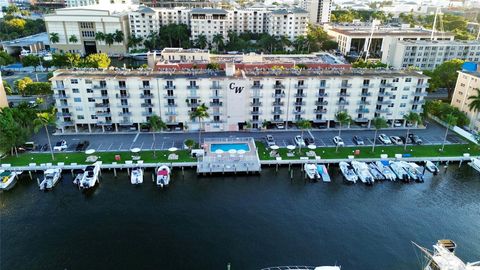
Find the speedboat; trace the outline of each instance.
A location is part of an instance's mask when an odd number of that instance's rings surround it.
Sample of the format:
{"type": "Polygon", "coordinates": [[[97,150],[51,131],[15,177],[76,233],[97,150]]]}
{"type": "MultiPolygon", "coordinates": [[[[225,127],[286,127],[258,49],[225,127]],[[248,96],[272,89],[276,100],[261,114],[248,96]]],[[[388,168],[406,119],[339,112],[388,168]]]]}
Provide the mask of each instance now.
{"type": "Polygon", "coordinates": [[[21,174],[21,172],[8,171],[0,170],[0,190],[9,190],[14,187],[16,183],[17,175],[21,174]]]}
{"type": "Polygon", "coordinates": [[[427,160],[425,166],[425,167],[427,170],[435,175],[437,175],[439,172],[439,168],[431,161],[427,160]]]}
{"type": "Polygon", "coordinates": [[[471,162],[468,163],[470,166],[479,172],[480,172],[480,158],[471,158],[471,162]]]}
{"type": "Polygon", "coordinates": [[[58,168],[54,169],[48,169],[45,171],[44,172],[44,177],[43,181],[39,184],[39,187],[41,191],[45,191],[50,190],[56,185],[59,180],[61,176],[62,169],[58,168]]]}
{"type": "Polygon", "coordinates": [[[369,168],[367,164],[363,162],[353,161],[351,163],[355,172],[358,176],[359,179],[364,183],[370,185],[374,183],[374,178],[371,174],[369,170],[369,168]]]}
{"type": "Polygon", "coordinates": [[[321,177],[320,176],[317,170],[317,166],[315,164],[308,163],[304,164],[304,168],[305,172],[307,178],[311,180],[316,180],[321,177]]]}
{"type": "Polygon", "coordinates": [[[397,175],[398,179],[402,180],[403,181],[408,182],[410,181],[410,177],[408,173],[404,170],[403,166],[397,161],[398,162],[392,162],[390,163],[390,167],[395,174],[397,175]]]}
{"type": "Polygon", "coordinates": [[[79,186],[80,189],[85,190],[89,189],[94,187],[98,181],[99,174],[100,170],[100,166],[97,162],[93,165],[87,166],[84,171],[82,178],[80,181],[79,186]]]}
{"type": "Polygon", "coordinates": [[[385,180],[385,177],[378,168],[375,163],[369,163],[368,165],[370,173],[372,174],[375,180],[385,180]]]}
{"type": "Polygon", "coordinates": [[[399,161],[399,165],[405,170],[408,175],[409,175],[410,179],[417,181],[418,179],[417,173],[416,173],[414,168],[408,163],[404,161],[399,161]]]}
{"type": "Polygon", "coordinates": [[[357,179],[358,181],[358,176],[357,176],[352,168],[351,169],[349,165],[347,162],[343,162],[343,161],[339,163],[340,169],[346,181],[356,183],[357,179]]]}
{"type": "Polygon", "coordinates": [[[455,242],[451,240],[445,239],[443,240],[438,240],[434,246],[433,244],[433,250],[431,251],[426,248],[422,247],[415,243],[412,243],[423,252],[426,259],[426,266],[422,269],[427,270],[480,270],[480,261],[475,262],[471,263],[467,263],[463,262],[460,258],[456,256],[455,251],[457,246],[455,242]]]}
{"type": "Polygon", "coordinates": [[[138,167],[136,167],[132,169],[131,176],[131,184],[133,184],[135,185],[143,183],[143,169],[138,167]]]}
{"type": "Polygon", "coordinates": [[[161,165],[157,170],[157,173],[156,184],[161,187],[168,186],[170,181],[170,175],[171,171],[169,167],[165,165],[161,165]]]}
{"type": "Polygon", "coordinates": [[[328,171],[325,165],[323,164],[315,166],[317,167],[317,174],[322,178],[323,182],[331,182],[331,179],[328,173],[328,171]]]}
{"type": "Polygon", "coordinates": [[[390,162],[387,160],[383,160],[381,161],[376,161],[375,163],[377,167],[387,180],[394,181],[397,179],[397,176],[392,170],[389,166],[390,166],[390,162]]]}
{"type": "Polygon", "coordinates": [[[73,171],[76,175],[76,176],[73,181],[73,185],[74,184],[78,186],[80,184],[81,180],[82,179],[84,174],[84,170],[80,169],[77,169],[73,171]]]}
{"type": "Polygon", "coordinates": [[[415,163],[411,162],[407,163],[413,168],[414,172],[416,175],[416,181],[419,182],[424,182],[424,172],[423,174],[424,169],[420,166],[415,163]]]}

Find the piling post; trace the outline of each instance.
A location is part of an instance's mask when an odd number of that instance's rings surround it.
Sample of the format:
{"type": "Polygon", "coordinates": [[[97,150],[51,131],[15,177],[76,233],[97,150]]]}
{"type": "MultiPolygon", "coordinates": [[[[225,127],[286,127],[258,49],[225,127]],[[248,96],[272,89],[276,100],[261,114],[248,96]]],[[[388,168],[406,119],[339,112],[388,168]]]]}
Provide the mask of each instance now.
{"type": "Polygon", "coordinates": [[[293,170],[291,170],[290,173],[290,179],[293,180],[293,170]]]}
{"type": "Polygon", "coordinates": [[[40,185],[40,180],[37,176],[37,183],[39,187],[40,185]]]}
{"type": "Polygon", "coordinates": [[[152,182],[156,181],[155,180],[153,172],[151,176],[152,178],[152,182]]]}
{"type": "Polygon", "coordinates": [[[29,176],[31,180],[33,180],[32,173],[29,169],[29,176]]]}
{"type": "Polygon", "coordinates": [[[290,172],[291,168],[291,163],[289,163],[289,167],[288,169],[290,172]]]}
{"type": "Polygon", "coordinates": [[[114,177],[117,177],[117,172],[115,167],[114,169],[113,167],[114,177]]]}
{"type": "Polygon", "coordinates": [[[458,167],[460,168],[462,164],[463,160],[462,158],[459,163],[459,166],[458,167]]]}
{"type": "Polygon", "coordinates": [[[73,171],[75,170],[71,169],[70,172],[71,170],[71,175],[73,178],[74,174],[73,171]]]}
{"type": "Polygon", "coordinates": [[[181,167],[182,173],[182,177],[186,176],[184,174],[184,167],[183,166],[181,167]]]}
{"type": "Polygon", "coordinates": [[[278,172],[279,165],[280,164],[276,163],[276,172],[278,172]]]}
{"type": "Polygon", "coordinates": [[[127,174],[130,175],[130,171],[128,167],[127,168],[127,174]]]}

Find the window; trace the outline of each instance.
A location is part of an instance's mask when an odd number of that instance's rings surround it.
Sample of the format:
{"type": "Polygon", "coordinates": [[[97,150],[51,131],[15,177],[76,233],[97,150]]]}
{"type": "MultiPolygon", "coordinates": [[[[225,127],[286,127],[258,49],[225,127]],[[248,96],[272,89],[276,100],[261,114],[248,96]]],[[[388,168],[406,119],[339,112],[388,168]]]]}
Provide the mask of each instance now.
{"type": "Polygon", "coordinates": [[[77,115],[77,119],[79,120],[83,120],[84,118],[84,116],[82,115],[77,115]]]}
{"type": "Polygon", "coordinates": [[[88,98],[88,102],[95,102],[95,99],[93,98],[88,98]]]}
{"type": "Polygon", "coordinates": [[[78,94],[79,93],[79,89],[75,88],[74,89],[73,87],[72,92],[78,94]]]}
{"type": "Polygon", "coordinates": [[[408,95],[403,95],[402,94],[401,99],[408,99],[408,95]]]}
{"type": "Polygon", "coordinates": [[[72,79],[70,80],[71,84],[78,84],[78,79],[72,79]]]}
{"type": "Polygon", "coordinates": [[[89,93],[93,93],[93,90],[91,89],[86,89],[86,92],[89,93]]]}
{"type": "Polygon", "coordinates": [[[81,98],[77,97],[75,99],[74,97],[74,102],[81,102],[81,98]]]}
{"type": "Polygon", "coordinates": [[[402,108],[406,107],[406,103],[401,103],[400,106],[400,108],[402,108]]]}

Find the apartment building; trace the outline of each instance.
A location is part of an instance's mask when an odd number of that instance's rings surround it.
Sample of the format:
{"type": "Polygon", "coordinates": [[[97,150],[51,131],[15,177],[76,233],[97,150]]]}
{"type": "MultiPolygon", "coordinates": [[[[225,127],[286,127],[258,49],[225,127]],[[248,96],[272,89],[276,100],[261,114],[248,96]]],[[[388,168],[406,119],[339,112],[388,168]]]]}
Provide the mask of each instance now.
{"type": "Polygon", "coordinates": [[[66,7],[77,7],[93,5],[99,5],[122,4],[138,4],[138,1],[130,0],[65,0],[65,3],[66,7]]]}
{"type": "Polygon", "coordinates": [[[393,48],[389,50],[389,55],[385,63],[396,68],[417,67],[423,70],[432,70],[439,65],[446,61],[453,59],[461,59],[467,61],[476,62],[480,62],[480,41],[476,40],[472,41],[456,41],[452,40],[444,41],[418,40],[402,40],[392,44],[393,48]]]}
{"type": "Polygon", "coordinates": [[[301,2],[300,0],[300,5],[304,10],[308,11],[310,23],[317,24],[327,23],[330,22],[331,12],[331,11],[333,0],[302,0],[301,2]]]}
{"type": "Polygon", "coordinates": [[[263,33],[267,32],[267,19],[269,14],[271,10],[261,7],[250,7],[252,8],[230,10],[228,11],[229,15],[229,29],[230,29],[238,34],[245,32],[259,33],[263,33]]]}
{"type": "Polygon", "coordinates": [[[480,114],[478,111],[474,111],[470,110],[469,105],[471,101],[467,98],[477,95],[476,89],[480,89],[480,65],[476,64],[474,69],[469,70],[465,70],[459,71],[455,88],[453,96],[452,95],[451,105],[466,113],[470,120],[471,124],[471,128],[477,131],[480,131],[480,114]]]}
{"type": "Polygon", "coordinates": [[[302,36],[306,34],[308,19],[308,12],[303,9],[296,8],[289,10],[286,9],[275,10],[270,13],[267,20],[267,31],[270,35],[279,36],[286,36],[289,40],[293,41],[298,36],[302,36]]]}
{"type": "Polygon", "coordinates": [[[369,124],[371,119],[377,116],[384,116],[393,126],[394,121],[403,121],[403,115],[411,111],[422,112],[428,77],[413,71],[372,70],[282,69],[236,69],[235,64],[228,63],[223,71],[199,70],[133,71],[97,70],[56,70],[51,80],[58,111],[58,126],[63,131],[121,130],[125,128],[137,128],[153,114],[160,115],[170,128],[197,130],[201,125],[195,120],[190,120],[189,113],[201,104],[206,104],[210,116],[202,121],[206,131],[235,131],[245,129],[248,124],[253,128],[261,128],[263,122],[276,123],[295,122],[301,119],[307,119],[317,126],[329,127],[335,125],[335,114],[340,111],[347,111],[356,123],[369,124]]]}
{"type": "Polygon", "coordinates": [[[191,16],[190,17],[191,39],[195,40],[201,35],[206,36],[208,42],[212,42],[214,36],[218,34],[223,36],[224,39],[227,39],[227,34],[229,29],[229,25],[228,12],[222,9],[206,8],[195,8],[190,11],[191,16]]]}
{"type": "MultiPolygon", "coordinates": [[[[338,49],[345,55],[356,57],[365,53],[369,47],[369,53],[370,58],[377,58],[386,63],[390,54],[390,50],[393,49],[393,44],[400,40],[431,40],[431,30],[420,28],[413,28],[408,25],[397,26],[387,25],[375,25],[372,29],[372,24],[358,23],[352,24],[343,24],[327,25],[324,27],[328,35],[332,37],[338,44],[338,49]]],[[[432,40],[454,40],[454,35],[453,33],[436,32],[432,40]]]]}
{"type": "Polygon", "coordinates": [[[84,54],[103,52],[110,54],[125,54],[127,51],[127,41],[130,32],[128,18],[128,11],[133,8],[136,10],[137,6],[117,4],[113,4],[105,6],[98,5],[57,9],[53,14],[46,14],[44,18],[48,34],[55,33],[59,38],[59,42],[50,44],[51,48],[63,52],[68,52],[84,54]],[[101,32],[105,34],[114,33],[118,30],[124,33],[124,40],[121,42],[115,42],[109,45],[104,41],[95,39],[96,33],[101,32]],[[72,36],[77,38],[76,42],[70,42],[72,36]]]}

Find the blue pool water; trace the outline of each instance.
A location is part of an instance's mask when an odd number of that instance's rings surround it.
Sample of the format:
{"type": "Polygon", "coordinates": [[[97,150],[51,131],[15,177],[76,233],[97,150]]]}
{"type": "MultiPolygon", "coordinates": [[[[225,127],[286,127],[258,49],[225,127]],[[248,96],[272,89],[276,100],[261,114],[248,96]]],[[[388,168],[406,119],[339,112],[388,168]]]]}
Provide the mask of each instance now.
{"type": "Polygon", "coordinates": [[[247,152],[250,151],[249,145],[246,143],[234,143],[230,144],[211,144],[210,150],[211,152],[215,152],[216,150],[220,149],[226,152],[227,152],[232,149],[239,150],[243,150],[247,152]]]}

